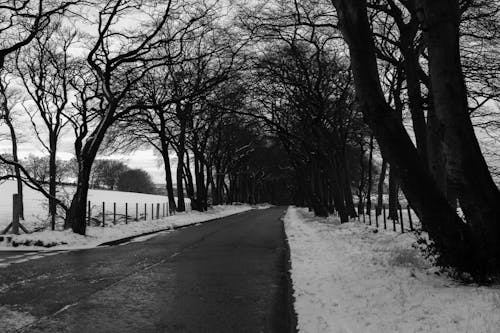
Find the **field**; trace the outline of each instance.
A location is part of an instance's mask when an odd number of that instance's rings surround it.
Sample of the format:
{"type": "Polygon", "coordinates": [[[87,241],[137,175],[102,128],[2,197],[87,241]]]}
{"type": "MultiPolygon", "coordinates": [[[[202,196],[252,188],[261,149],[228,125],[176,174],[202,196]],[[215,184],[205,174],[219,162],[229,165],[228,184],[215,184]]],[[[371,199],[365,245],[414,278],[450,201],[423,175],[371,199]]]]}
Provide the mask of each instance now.
{"type": "MultiPolygon", "coordinates": [[[[151,204],[154,204],[154,213],[156,214],[157,204],[160,204],[160,216],[163,216],[163,204],[167,204],[168,196],[137,193],[102,190],[90,190],[88,199],[91,203],[92,217],[96,219],[102,219],[102,203],[105,203],[107,218],[111,223],[113,212],[113,204],[116,203],[116,211],[118,216],[123,216],[125,213],[125,204],[128,203],[128,214],[133,220],[136,214],[135,209],[137,203],[139,208],[139,218],[144,218],[144,205],[147,204],[147,219],[151,219],[151,204]]],[[[42,194],[25,186],[24,189],[24,199],[25,221],[21,222],[31,231],[49,226],[48,217],[48,201],[42,194]]],[[[7,181],[0,184],[0,230],[7,226],[12,220],[12,194],[16,193],[16,183],[13,181],[7,181]]],[[[59,196],[63,198],[70,198],[70,194],[74,191],[73,187],[68,186],[60,189],[59,196]]],[[[187,210],[190,210],[189,200],[187,200],[187,210]]],[[[59,220],[59,226],[63,221],[59,220]]]]}

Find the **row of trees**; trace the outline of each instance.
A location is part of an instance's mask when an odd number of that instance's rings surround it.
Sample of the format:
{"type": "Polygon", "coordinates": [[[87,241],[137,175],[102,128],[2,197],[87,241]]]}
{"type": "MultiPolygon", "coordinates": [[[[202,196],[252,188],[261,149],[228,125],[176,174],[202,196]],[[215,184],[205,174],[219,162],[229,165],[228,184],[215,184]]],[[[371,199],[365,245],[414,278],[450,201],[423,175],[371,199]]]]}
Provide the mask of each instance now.
{"type": "Polygon", "coordinates": [[[246,95],[246,88],[241,76],[248,65],[243,51],[252,37],[240,38],[227,18],[232,15],[231,10],[216,1],[168,1],[160,5],[156,1],[111,0],[105,2],[83,1],[52,2],[48,1],[6,1],[3,8],[11,23],[2,30],[0,37],[4,43],[2,66],[2,113],[4,122],[11,130],[9,136],[13,148],[10,155],[0,155],[0,161],[14,170],[3,177],[19,180],[19,194],[23,183],[39,191],[48,198],[53,227],[58,209],[63,212],[66,228],[70,227],[77,233],[85,234],[85,211],[88,191],[91,186],[115,187],[119,182],[115,176],[123,171],[123,165],[105,165],[97,160],[97,155],[153,147],[164,163],[166,188],[172,208],[185,211],[184,199],[187,194],[194,209],[205,210],[210,202],[216,204],[237,200],[253,202],[260,200],[284,200],[285,174],[270,176],[274,171],[270,161],[258,166],[254,161],[260,160],[260,153],[279,147],[278,143],[256,131],[259,127],[253,118],[235,117],[230,111],[241,107],[246,95]],[[33,133],[48,156],[48,181],[42,180],[17,156],[18,131],[25,131],[20,113],[26,115],[33,133]],[[76,190],[69,203],[57,195],[57,184],[64,171],[56,157],[62,139],[72,138],[75,156],[73,169],[76,190]],[[176,180],[172,174],[172,160],[176,160],[176,180]],[[177,194],[178,204],[173,200],[177,194]]]}
{"type": "Polygon", "coordinates": [[[2,118],[10,131],[12,158],[1,155],[0,160],[14,168],[12,176],[40,190],[51,201],[51,207],[60,206],[65,212],[66,227],[85,234],[85,204],[97,154],[153,147],[164,162],[166,187],[171,207],[184,211],[184,196],[191,198],[193,209],[205,210],[209,204],[236,201],[292,202],[308,206],[322,217],[336,210],[343,222],[370,208],[375,190],[379,208],[387,187],[391,217],[395,219],[400,187],[434,241],[444,262],[480,276],[500,268],[500,195],[477,141],[475,130],[493,135],[498,128],[493,105],[499,98],[499,3],[490,1],[336,0],[279,0],[251,3],[171,0],[160,4],[153,1],[126,0],[49,2],[51,1],[2,1],[8,19],[0,34],[3,43],[0,52],[2,118]],[[16,100],[12,85],[21,89],[28,98],[21,103],[40,142],[50,155],[50,180],[57,178],[56,152],[64,127],[72,131],[77,169],[77,191],[68,206],[56,197],[54,186],[42,187],[17,158],[16,129],[13,123],[16,100]]]}
{"type": "MultiPolygon", "coordinates": [[[[488,1],[335,1],[276,1],[243,6],[240,18],[246,30],[261,37],[256,47],[254,72],[258,82],[255,86],[255,98],[248,112],[257,116],[280,138],[289,155],[296,178],[296,202],[306,204],[320,216],[337,210],[343,222],[356,215],[353,192],[358,192],[358,206],[370,209],[374,183],[378,178],[377,191],[381,195],[389,171],[388,187],[391,218],[396,218],[398,191],[400,187],[440,252],[442,262],[481,276],[486,272],[498,271],[500,256],[500,219],[498,205],[500,194],[480,148],[475,131],[486,130],[490,136],[498,138],[497,108],[500,72],[498,53],[500,3],[488,1]]],[[[377,200],[380,208],[382,195],[377,200]]]]}

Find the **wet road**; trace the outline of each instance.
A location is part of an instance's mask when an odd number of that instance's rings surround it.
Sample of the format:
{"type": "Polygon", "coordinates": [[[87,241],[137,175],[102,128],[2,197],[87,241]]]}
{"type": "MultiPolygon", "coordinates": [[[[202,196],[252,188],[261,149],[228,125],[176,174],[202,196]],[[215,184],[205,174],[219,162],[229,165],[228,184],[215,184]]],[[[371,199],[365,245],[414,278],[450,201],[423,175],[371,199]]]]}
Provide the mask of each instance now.
{"type": "Polygon", "coordinates": [[[231,332],[288,332],[290,323],[287,284],[286,247],[281,219],[284,207],[253,211],[225,218],[221,220],[162,234],[142,242],[135,242],[117,246],[67,252],[12,264],[0,269],[0,332],[231,332]]]}

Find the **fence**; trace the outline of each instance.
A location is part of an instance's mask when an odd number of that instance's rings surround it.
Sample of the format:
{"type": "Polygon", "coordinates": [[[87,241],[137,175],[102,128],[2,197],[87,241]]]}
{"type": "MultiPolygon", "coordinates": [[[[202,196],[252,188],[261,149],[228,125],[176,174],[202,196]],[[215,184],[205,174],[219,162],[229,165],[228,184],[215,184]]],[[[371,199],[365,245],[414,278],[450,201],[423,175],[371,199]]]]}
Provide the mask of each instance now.
{"type": "Polygon", "coordinates": [[[365,204],[363,207],[362,212],[358,212],[357,220],[369,225],[374,225],[377,229],[382,227],[386,230],[392,228],[393,231],[398,231],[402,233],[415,230],[421,227],[420,221],[409,204],[404,207],[400,204],[399,204],[397,209],[398,213],[396,218],[390,219],[388,216],[388,211],[387,207],[384,203],[379,211],[377,206],[370,205],[370,209],[368,214],[365,204]]]}
{"type": "MultiPolygon", "coordinates": [[[[113,224],[113,225],[133,222],[138,221],[156,220],[177,214],[175,210],[171,208],[168,202],[146,203],[132,203],[130,206],[128,202],[118,204],[115,202],[109,203],[103,201],[98,203],[93,203],[88,200],[86,216],[87,225],[101,226],[104,227],[107,225],[113,224]]],[[[186,211],[190,211],[191,207],[190,202],[185,202],[186,207],[186,211]]]]}

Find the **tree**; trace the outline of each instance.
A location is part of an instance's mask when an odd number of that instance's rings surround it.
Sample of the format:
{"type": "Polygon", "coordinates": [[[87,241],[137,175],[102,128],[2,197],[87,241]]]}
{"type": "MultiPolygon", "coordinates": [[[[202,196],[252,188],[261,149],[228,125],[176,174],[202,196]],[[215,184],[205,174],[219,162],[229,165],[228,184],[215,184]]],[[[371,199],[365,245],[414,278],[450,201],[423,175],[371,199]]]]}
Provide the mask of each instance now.
{"type": "Polygon", "coordinates": [[[75,135],[75,150],[78,167],[77,187],[66,215],[65,227],[71,227],[75,233],[85,234],[86,226],[85,216],[91,169],[109,128],[121,118],[139,107],[130,100],[131,92],[137,88],[137,84],[154,68],[177,59],[175,44],[196,20],[190,20],[187,24],[175,19],[176,2],[172,0],[159,7],[153,7],[147,2],[131,0],[127,1],[112,0],[97,8],[96,32],[89,37],[90,48],[86,58],[86,63],[81,63],[81,77],[72,81],[72,86],[77,92],[77,100],[73,105],[78,112],[70,119],[75,135]],[[142,23],[132,31],[128,29],[124,30],[121,24],[127,16],[136,14],[141,11],[150,14],[151,20],[142,23]],[[168,20],[172,24],[171,28],[163,30],[168,20]],[[110,48],[109,44],[117,47],[110,48]]]}
{"type": "Polygon", "coordinates": [[[17,164],[19,163],[18,148],[18,134],[16,130],[15,121],[16,114],[13,109],[15,104],[19,101],[19,92],[13,91],[9,88],[9,82],[8,75],[5,69],[0,69],[0,115],[2,122],[7,125],[9,132],[9,138],[11,142],[12,151],[11,152],[11,156],[3,156],[14,163],[14,165],[10,165],[13,169],[14,173],[7,174],[3,177],[15,176],[17,184],[17,191],[20,207],[19,206],[20,217],[24,218],[23,186],[20,167],[17,164]]]}
{"type": "Polygon", "coordinates": [[[120,175],[117,182],[117,189],[120,191],[132,192],[145,193],[155,194],[156,190],[153,182],[150,175],[145,171],[141,169],[131,169],[123,172],[120,175]]]}
{"type": "Polygon", "coordinates": [[[352,68],[358,97],[366,120],[374,132],[383,152],[400,177],[404,192],[439,249],[444,262],[479,275],[487,271],[496,270],[492,264],[498,257],[497,240],[498,208],[489,201],[495,198],[498,203],[498,190],[492,181],[479,150],[469,119],[465,119],[463,104],[466,105],[466,94],[461,73],[458,48],[458,17],[457,2],[453,1],[437,5],[426,2],[424,6],[427,23],[429,38],[433,40],[429,46],[429,52],[434,53],[432,63],[430,63],[435,110],[439,118],[451,114],[451,100],[460,101],[461,107],[454,111],[459,113],[446,130],[452,138],[460,132],[463,140],[453,143],[448,140],[454,161],[458,161],[466,151],[470,162],[463,161],[455,165],[459,173],[465,172],[469,178],[473,171],[481,173],[480,178],[487,189],[481,196],[470,183],[461,189],[469,188],[469,195],[462,201],[465,208],[471,201],[486,209],[480,213],[474,209],[466,216],[468,223],[464,223],[457,215],[420,158],[418,153],[402,125],[385,100],[380,84],[375,57],[375,46],[372,32],[368,23],[366,1],[333,1],[339,17],[339,25],[349,48],[352,68]],[[447,76],[438,68],[438,64],[447,68],[447,76]],[[485,228],[491,231],[487,236],[484,232],[485,228]],[[490,216],[488,223],[482,218],[490,216]],[[445,61],[444,53],[449,57],[445,61]]]}
{"type": "Polygon", "coordinates": [[[58,142],[62,131],[68,122],[69,112],[67,108],[70,90],[70,81],[74,73],[74,67],[69,52],[75,40],[76,32],[62,27],[61,20],[49,25],[44,34],[35,37],[32,47],[22,52],[18,52],[16,59],[17,73],[21,80],[25,89],[35,106],[23,104],[24,108],[31,121],[32,126],[39,142],[49,155],[49,213],[52,217],[51,222],[52,231],[55,229],[55,220],[57,212],[56,190],[58,170],[57,157],[58,142]]]}
{"type": "Polygon", "coordinates": [[[95,161],[92,170],[91,182],[91,186],[95,188],[104,188],[112,190],[115,190],[118,184],[119,179],[124,172],[128,171],[128,167],[121,161],[113,160],[100,159],[95,161]]]}

